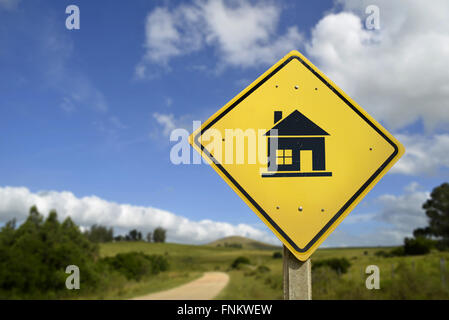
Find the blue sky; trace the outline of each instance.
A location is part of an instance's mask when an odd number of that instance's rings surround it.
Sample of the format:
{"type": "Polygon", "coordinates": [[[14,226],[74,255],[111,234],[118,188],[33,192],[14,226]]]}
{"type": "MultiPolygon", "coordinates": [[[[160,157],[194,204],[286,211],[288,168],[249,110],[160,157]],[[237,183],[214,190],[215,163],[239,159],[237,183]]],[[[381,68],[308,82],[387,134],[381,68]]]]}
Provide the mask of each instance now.
{"type": "Polygon", "coordinates": [[[391,5],[388,1],[311,1],[306,3],[275,1],[199,1],[187,2],[165,1],[54,1],[0,0],[0,150],[0,223],[14,216],[24,219],[28,204],[37,203],[43,212],[54,207],[63,215],[72,215],[82,226],[98,223],[113,225],[119,233],[135,227],[148,231],[158,225],[166,226],[173,242],[203,243],[223,235],[239,234],[273,242],[271,233],[235,193],[206,165],[174,165],[170,161],[169,129],[181,127],[190,129],[192,120],[204,121],[291,49],[298,49],[398,138],[406,146],[407,154],[371,192],[324,244],[333,246],[395,244],[417,227],[426,223],[420,206],[432,188],[448,180],[449,122],[447,67],[449,63],[449,24],[440,12],[447,12],[447,2],[435,2],[434,7],[426,7],[418,1],[398,1],[391,5]],[[81,15],[81,30],[66,30],[66,7],[71,4],[79,5],[81,15]],[[364,11],[368,4],[376,4],[380,9],[380,30],[367,30],[364,23],[367,16],[364,11]]]}

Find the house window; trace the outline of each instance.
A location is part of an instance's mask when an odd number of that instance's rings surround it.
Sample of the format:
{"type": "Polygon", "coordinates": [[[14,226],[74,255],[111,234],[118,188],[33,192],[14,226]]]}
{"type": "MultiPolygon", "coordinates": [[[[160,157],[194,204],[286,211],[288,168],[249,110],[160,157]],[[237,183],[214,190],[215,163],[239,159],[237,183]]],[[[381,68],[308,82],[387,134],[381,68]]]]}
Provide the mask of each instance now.
{"type": "Polygon", "coordinates": [[[292,163],[292,150],[290,149],[278,149],[280,150],[276,150],[276,164],[279,165],[291,165],[292,163]]]}

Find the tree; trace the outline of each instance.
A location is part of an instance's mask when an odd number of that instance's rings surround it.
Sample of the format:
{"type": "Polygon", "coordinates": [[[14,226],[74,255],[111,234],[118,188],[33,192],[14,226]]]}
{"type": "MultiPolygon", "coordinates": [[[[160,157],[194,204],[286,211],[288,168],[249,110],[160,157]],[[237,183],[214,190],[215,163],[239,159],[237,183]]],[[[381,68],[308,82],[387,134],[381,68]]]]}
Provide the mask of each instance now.
{"type": "Polygon", "coordinates": [[[413,236],[416,238],[420,238],[418,237],[425,238],[429,238],[431,236],[431,232],[430,227],[427,227],[423,228],[418,228],[413,231],[413,236]]]}
{"type": "Polygon", "coordinates": [[[129,233],[129,237],[130,241],[134,241],[138,239],[137,238],[138,231],[135,229],[131,230],[129,233]]]}
{"type": "Polygon", "coordinates": [[[427,238],[421,237],[417,237],[415,238],[405,238],[404,241],[404,254],[407,255],[422,255],[430,253],[431,250],[434,246],[434,242],[436,241],[427,238]]]}
{"type": "Polygon", "coordinates": [[[83,272],[83,283],[94,286],[99,280],[99,274],[95,266],[95,260],[99,257],[98,247],[89,241],[70,218],[66,218],[61,224],[58,220],[56,211],[52,210],[46,219],[41,215],[34,205],[30,210],[29,215],[25,222],[15,229],[14,222],[7,223],[0,231],[0,298],[8,297],[12,294],[27,298],[40,297],[54,297],[56,292],[64,293],[68,292],[63,285],[66,279],[65,268],[69,265],[77,265],[83,272]]]}
{"type": "Polygon", "coordinates": [[[86,234],[89,240],[93,242],[110,242],[114,239],[113,232],[113,228],[108,228],[104,226],[95,224],[93,225],[92,225],[89,231],[86,231],[86,234]]]}
{"type": "Polygon", "coordinates": [[[146,237],[147,241],[148,242],[152,242],[152,232],[148,232],[146,237]]]}
{"type": "Polygon", "coordinates": [[[427,217],[429,218],[429,233],[439,239],[445,246],[449,246],[449,183],[443,183],[443,184],[433,189],[429,199],[423,204],[423,209],[425,209],[427,217]]]}
{"type": "Polygon", "coordinates": [[[166,230],[160,227],[159,227],[155,229],[153,233],[153,238],[154,242],[158,243],[162,243],[165,242],[166,236],[166,230]]]}
{"type": "Polygon", "coordinates": [[[128,235],[125,237],[127,241],[138,241],[142,240],[142,234],[136,229],[134,229],[130,231],[128,235]]]}

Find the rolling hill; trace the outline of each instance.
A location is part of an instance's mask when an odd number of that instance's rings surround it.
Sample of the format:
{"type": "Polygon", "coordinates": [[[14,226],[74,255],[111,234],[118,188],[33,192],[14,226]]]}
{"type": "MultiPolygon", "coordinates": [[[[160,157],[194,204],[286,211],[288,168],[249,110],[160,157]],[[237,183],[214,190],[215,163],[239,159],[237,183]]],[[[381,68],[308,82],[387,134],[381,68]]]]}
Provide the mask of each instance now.
{"type": "Polygon", "coordinates": [[[279,246],[274,245],[265,243],[251,239],[239,236],[231,236],[216,240],[210,243],[206,244],[206,246],[221,247],[227,247],[232,248],[232,247],[245,249],[252,250],[279,250],[283,249],[279,246]]]}

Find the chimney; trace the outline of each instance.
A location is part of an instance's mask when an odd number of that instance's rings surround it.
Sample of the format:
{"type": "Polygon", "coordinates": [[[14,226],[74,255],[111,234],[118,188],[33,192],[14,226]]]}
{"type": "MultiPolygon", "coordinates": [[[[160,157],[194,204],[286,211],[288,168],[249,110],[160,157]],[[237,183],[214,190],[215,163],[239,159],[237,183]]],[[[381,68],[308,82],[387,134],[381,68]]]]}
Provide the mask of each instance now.
{"type": "Polygon", "coordinates": [[[282,119],[282,111],[275,111],[274,114],[274,123],[276,123],[282,119]]]}

